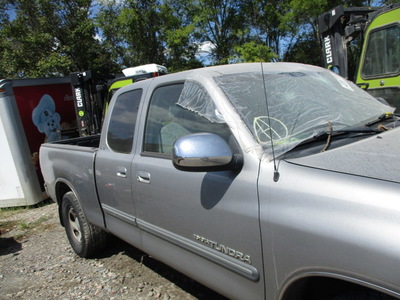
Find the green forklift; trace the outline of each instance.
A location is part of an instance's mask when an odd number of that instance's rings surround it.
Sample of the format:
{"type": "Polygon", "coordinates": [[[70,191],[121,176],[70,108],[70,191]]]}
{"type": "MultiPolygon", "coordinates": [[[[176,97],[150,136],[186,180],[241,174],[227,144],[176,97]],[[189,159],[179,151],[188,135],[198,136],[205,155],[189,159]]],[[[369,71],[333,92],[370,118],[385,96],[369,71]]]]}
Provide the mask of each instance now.
{"type": "Polygon", "coordinates": [[[118,75],[116,79],[114,76],[95,76],[90,70],[82,72],[75,72],[70,74],[73,96],[74,100],[77,124],[77,130],[80,137],[96,135],[100,133],[105,113],[107,112],[109,103],[112,97],[118,89],[132,83],[150,78],[164,75],[168,73],[167,68],[161,65],[155,64],[148,64],[135,67],[127,68],[123,70],[123,74],[118,75]]]}
{"type": "Polygon", "coordinates": [[[361,53],[353,79],[356,84],[364,89],[375,97],[383,99],[390,105],[396,108],[396,113],[400,113],[400,2],[379,8],[363,7],[352,7],[346,8],[339,6],[321,15],[318,20],[319,26],[319,32],[322,43],[324,64],[326,68],[330,69],[345,78],[349,79],[348,61],[347,52],[349,43],[357,38],[361,38],[362,47],[361,53]]]}

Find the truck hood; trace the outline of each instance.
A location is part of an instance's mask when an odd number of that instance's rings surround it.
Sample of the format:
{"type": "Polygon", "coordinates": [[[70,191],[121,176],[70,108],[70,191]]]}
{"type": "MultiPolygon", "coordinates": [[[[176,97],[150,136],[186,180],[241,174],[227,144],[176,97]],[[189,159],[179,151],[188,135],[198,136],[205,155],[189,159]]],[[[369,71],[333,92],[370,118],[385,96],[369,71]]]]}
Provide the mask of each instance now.
{"type": "Polygon", "coordinates": [[[372,137],[321,153],[299,158],[289,159],[285,159],[288,162],[310,167],[343,173],[389,181],[400,183],[400,127],[372,137]]]}

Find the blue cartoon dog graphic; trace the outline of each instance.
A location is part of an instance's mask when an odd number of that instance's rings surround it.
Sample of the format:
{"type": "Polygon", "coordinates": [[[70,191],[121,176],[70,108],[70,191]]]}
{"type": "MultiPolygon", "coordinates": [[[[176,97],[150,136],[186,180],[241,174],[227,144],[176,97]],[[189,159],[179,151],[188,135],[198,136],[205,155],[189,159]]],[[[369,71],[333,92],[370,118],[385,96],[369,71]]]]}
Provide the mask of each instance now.
{"type": "Polygon", "coordinates": [[[59,114],[55,110],[55,103],[51,96],[45,93],[42,97],[38,105],[34,109],[32,113],[32,120],[40,132],[46,134],[45,142],[50,142],[62,139],[61,138],[61,128],[60,124],[61,118],[59,114]]]}

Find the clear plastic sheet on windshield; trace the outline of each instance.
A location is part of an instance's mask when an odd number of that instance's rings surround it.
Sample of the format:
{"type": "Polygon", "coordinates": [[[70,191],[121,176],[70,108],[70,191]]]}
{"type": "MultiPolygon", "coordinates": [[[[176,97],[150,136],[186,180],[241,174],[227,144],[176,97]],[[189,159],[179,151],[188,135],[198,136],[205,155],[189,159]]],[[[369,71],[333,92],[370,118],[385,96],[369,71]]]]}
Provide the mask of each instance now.
{"type": "Polygon", "coordinates": [[[257,141],[270,155],[273,142],[276,157],[294,148],[301,142],[314,136],[321,131],[327,131],[330,125],[336,130],[355,125],[389,111],[393,113],[394,109],[382,104],[365,92],[341,77],[327,70],[311,70],[301,69],[294,72],[267,73],[257,72],[225,75],[215,78],[217,85],[221,88],[240,114],[257,141]]]}

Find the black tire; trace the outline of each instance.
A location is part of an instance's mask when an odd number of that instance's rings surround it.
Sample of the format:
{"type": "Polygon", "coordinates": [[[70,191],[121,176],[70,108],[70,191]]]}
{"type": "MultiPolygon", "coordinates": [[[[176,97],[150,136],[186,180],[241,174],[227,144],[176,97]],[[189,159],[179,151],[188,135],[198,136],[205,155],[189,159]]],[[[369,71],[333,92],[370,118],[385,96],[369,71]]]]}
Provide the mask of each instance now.
{"type": "Polygon", "coordinates": [[[108,234],[100,228],[88,222],[78,201],[73,192],[68,192],[63,197],[61,207],[61,215],[64,226],[69,242],[75,253],[81,257],[86,258],[92,257],[101,252],[105,246],[108,234]]]}

